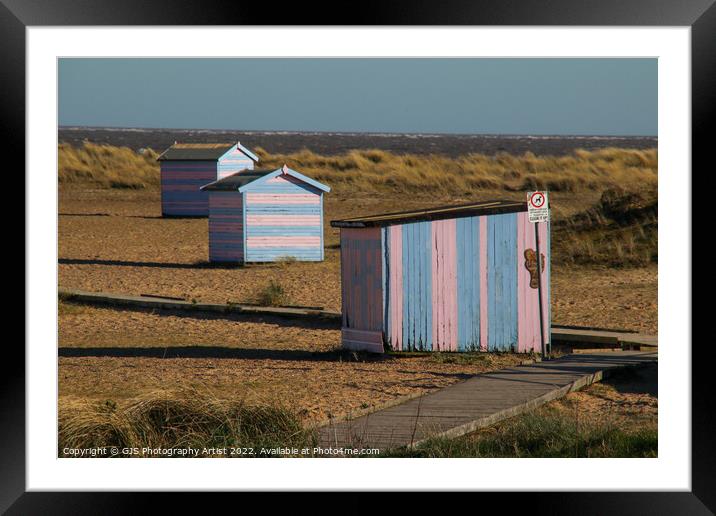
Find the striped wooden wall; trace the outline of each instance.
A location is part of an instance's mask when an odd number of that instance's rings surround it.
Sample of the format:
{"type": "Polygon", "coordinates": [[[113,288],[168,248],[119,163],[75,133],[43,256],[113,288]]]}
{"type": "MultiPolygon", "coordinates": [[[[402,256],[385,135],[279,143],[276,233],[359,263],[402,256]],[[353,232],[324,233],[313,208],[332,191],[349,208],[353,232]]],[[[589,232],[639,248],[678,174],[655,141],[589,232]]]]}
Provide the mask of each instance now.
{"type": "Polygon", "coordinates": [[[162,215],[167,216],[208,216],[208,193],[200,191],[200,187],[216,180],[217,166],[217,161],[189,161],[167,160],[160,162],[161,178],[161,195],[162,215]]]}
{"type": "Polygon", "coordinates": [[[366,229],[341,229],[341,270],[342,312],[343,316],[342,329],[342,345],[349,349],[364,350],[383,353],[383,287],[381,232],[380,228],[370,228],[366,229]]]}
{"type": "Polygon", "coordinates": [[[254,168],[254,161],[245,154],[237,147],[221,157],[218,162],[217,175],[216,180],[221,179],[225,177],[241,170],[254,168]]]}
{"type": "Polygon", "coordinates": [[[244,262],[243,204],[243,195],[238,192],[229,192],[211,191],[209,195],[209,261],[214,262],[244,262]]]}
{"type": "MultiPolygon", "coordinates": [[[[526,212],[515,213],[396,225],[381,229],[381,286],[380,298],[383,319],[381,325],[384,340],[393,350],[481,351],[540,351],[538,290],[530,286],[530,271],[525,267],[524,250],[535,248],[534,225],[528,221],[526,212]]],[[[353,250],[367,240],[375,242],[374,229],[341,229],[341,253],[344,302],[343,307],[344,327],[374,332],[376,328],[372,319],[367,323],[363,311],[371,308],[358,304],[364,299],[347,289],[356,285],[361,289],[365,288],[361,282],[374,280],[372,256],[353,250]]],[[[542,278],[545,339],[549,340],[550,310],[549,226],[540,223],[540,246],[547,262],[542,278]]],[[[349,345],[355,349],[357,345],[355,339],[349,345]]]]}
{"type": "Polygon", "coordinates": [[[303,261],[320,261],[324,259],[323,238],[323,197],[321,191],[287,174],[282,174],[256,185],[250,185],[245,192],[245,246],[247,262],[268,262],[290,257],[303,261]]]}

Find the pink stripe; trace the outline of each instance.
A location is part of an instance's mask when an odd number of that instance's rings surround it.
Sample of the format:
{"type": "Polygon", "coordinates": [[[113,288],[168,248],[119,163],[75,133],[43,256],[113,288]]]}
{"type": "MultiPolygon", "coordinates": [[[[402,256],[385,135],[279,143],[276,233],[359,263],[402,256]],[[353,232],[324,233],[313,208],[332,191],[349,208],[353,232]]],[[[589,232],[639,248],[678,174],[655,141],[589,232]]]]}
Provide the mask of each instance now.
{"type": "Polygon", "coordinates": [[[320,205],[320,196],[311,194],[267,194],[247,193],[247,204],[259,204],[306,205],[320,205]]]}
{"type": "Polygon", "coordinates": [[[542,303],[543,322],[544,326],[545,342],[549,342],[550,328],[549,310],[550,298],[550,289],[548,273],[548,266],[550,258],[548,243],[548,223],[539,223],[538,225],[540,244],[540,251],[545,257],[545,264],[544,269],[541,273],[542,303]]]}
{"type": "Polygon", "coordinates": [[[457,351],[457,315],[456,232],[456,222],[454,218],[449,220],[435,221],[431,223],[433,248],[432,265],[432,326],[433,350],[448,351],[457,351]]]}
{"type": "Polygon", "coordinates": [[[517,284],[518,306],[518,352],[526,352],[536,349],[535,338],[539,338],[539,331],[534,322],[538,324],[537,298],[535,294],[537,290],[530,288],[530,275],[525,266],[525,250],[535,248],[535,242],[532,224],[529,221],[526,213],[518,213],[517,218],[517,284]]]}
{"type": "MultiPolygon", "coordinates": [[[[535,351],[541,351],[539,312],[539,290],[530,286],[530,274],[525,265],[524,250],[531,249],[536,252],[536,244],[534,224],[529,222],[528,213],[519,213],[518,218],[518,328],[518,350],[522,352],[535,351]]],[[[540,273],[543,292],[543,310],[546,338],[548,331],[547,324],[548,302],[546,275],[546,263],[545,270],[540,273]]],[[[546,245],[546,224],[539,224],[540,238],[540,254],[544,254],[547,260],[546,245]]]]}
{"type": "Polygon", "coordinates": [[[307,226],[320,225],[321,219],[320,215],[247,215],[247,224],[258,226],[307,226]]]}
{"type": "Polygon", "coordinates": [[[487,285],[488,277],[487,271],[488,269],[488,259],[487,217],[482,215],[479,219],[479,232],[480,242],[479,246],[480,260],[480,343],[481,350],[488,350],[488,283],[487,285]]]}
{"type": "Polygon", "coordinates": [[[247,237],[246,242],[248,247],[256,248],[259,247],[288,247],[292,246],[301,247],[305,247],[320,246],[320,237],[306,236],[277,236],[275,237],[247,237]]]}
{"type": "Polygon", "coordinates": [[[402,238],[402,225],[389,226],[390,249],[389,262],[390,279],[389,290],[390,296],[389,303],[390,309],[391,333],[390,338],[393,349],[398,350],[402,349],[403,304],[402,238]]]}

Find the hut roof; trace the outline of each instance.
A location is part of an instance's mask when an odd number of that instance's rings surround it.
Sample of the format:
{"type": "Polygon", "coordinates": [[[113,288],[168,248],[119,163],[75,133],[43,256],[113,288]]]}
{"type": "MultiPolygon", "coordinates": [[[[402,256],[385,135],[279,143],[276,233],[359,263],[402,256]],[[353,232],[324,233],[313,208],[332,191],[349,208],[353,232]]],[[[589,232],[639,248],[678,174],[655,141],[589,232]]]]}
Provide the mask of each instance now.
{"type": "Polygon", "coordinates": [[[234,173],[221,179],[201,187],[201,191],[237,191],[242,187],[256,180],[274,172],[273,168],[266,170],[246,170],[234,173]]]}
{"type": "Polygon", "coordinates": [[[494,200],[467,204],[437,207],[428,209],[399,212],[331,221],[331,227],[346,228],[379,227],[425,221],[440,220],[456,218],[527,211],[527,203],[518,201],[494,200]]]}
{"type": "Polygon", "coordinates": [[[285,166],[277,169],[267,170],[244,170],[225,177],[221,179],[203,186],[199,189],[203,191],[238,191],[243,192],[250,184],[263,179],[268,179],[283,174],[289,175],[324,192],[329,192],[331,188],[285,166]]]}
{"type": "Polygon", "coordinates": [[[158,161],[167,160],[204,160],[208,161],[220,159],[225,154],[236,147],[255,162],[259,162],[259,158],[248,149],[238,142],[230,143],[176,143],[163,152],[157,159],[158,161]]]}

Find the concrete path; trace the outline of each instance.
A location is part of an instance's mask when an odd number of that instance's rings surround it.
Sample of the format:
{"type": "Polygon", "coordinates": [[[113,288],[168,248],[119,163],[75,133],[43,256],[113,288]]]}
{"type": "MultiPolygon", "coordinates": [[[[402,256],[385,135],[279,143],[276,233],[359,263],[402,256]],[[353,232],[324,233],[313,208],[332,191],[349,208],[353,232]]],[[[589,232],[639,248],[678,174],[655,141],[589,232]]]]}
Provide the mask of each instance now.
{"type": "Polygon", "coordinates": [[[320,447],[378,448],[383,450],[393,447],[414,445],[431,436],[458,436],[495,423],[503,419],[534,409],[540,405],[597,381],[616,368],[646,364],[657,360],[657,352],[619,351],[611,352],[571,355],[555,360],[510,368],[482,374],[432,393],[352,420],[329,424],[318,429],[320,447]]]}
{"type": "Polygon", "coordinates": [[[334,322],[339,326],[341,318],[341,313],[319,309],[282,307],[271,307],[240,304],[201,303],[175,298],[156,296],[140,296],[116,293],[98,292],[88,292],[74,289],[58,288],[58,294],[62,300],[97,305],[102,305],[171,310],[179,310],[210,313],[232,314],[242,314],[285,317],[285,318],[320,319],[334,322]]]}

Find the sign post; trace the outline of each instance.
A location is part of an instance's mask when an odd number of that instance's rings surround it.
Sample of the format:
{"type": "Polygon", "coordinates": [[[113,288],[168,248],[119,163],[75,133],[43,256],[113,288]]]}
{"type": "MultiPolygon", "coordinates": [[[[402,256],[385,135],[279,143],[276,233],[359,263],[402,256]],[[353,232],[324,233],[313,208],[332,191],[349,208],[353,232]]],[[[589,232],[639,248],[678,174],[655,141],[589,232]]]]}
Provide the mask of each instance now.
{"type": "Polygon", "coordinates": [[[543,265],[540,252],[539,233],[538,224],[549,222],[549,209],[548,192],[544,191],[527,192],[528,215],[530,223],[534,223],[535,232],[536,256],[536,275],[537,281],[540,336],[542,359],[547,358],[547,354],[544,329],[543,306],[542,289],[541,272],[543,265]]]}

